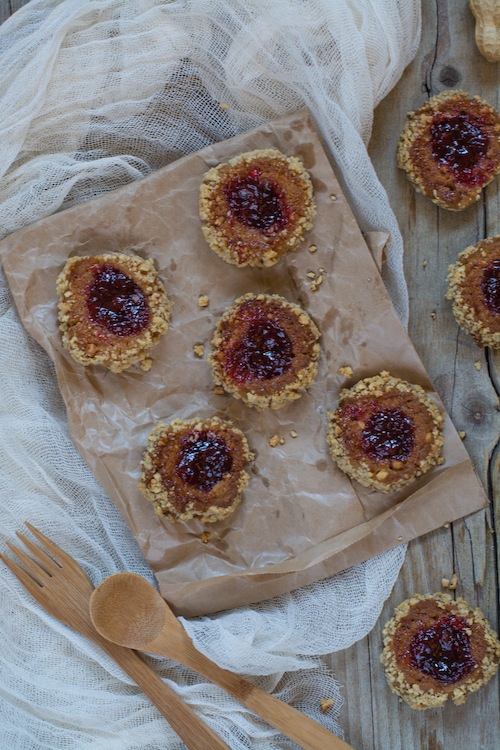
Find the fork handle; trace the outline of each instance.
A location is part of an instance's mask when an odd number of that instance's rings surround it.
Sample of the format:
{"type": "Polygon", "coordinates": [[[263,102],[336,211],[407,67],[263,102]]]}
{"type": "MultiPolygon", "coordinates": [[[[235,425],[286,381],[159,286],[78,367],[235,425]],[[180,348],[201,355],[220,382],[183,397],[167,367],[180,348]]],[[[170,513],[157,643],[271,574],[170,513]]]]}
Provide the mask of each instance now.
{"type": "Polygon", "coordinates": [[[142,690],[165,718],[185,744],[189,750],[230,750],[229,746],[199,717],[197,713],[176,694],[143,659],[136,651],[114,644],[102,638],[96,633],[93,639],[107,654],[113,658],[142,690]]]}

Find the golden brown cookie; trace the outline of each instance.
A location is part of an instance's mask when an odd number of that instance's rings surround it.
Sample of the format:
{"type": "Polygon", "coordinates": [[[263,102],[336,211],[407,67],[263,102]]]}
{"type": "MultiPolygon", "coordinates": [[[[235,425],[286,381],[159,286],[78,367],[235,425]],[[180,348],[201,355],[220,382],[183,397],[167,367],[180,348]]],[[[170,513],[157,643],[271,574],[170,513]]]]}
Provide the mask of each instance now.
{"type": "Polygon", "coordinates": [[[153,503],[156,514],[173,522],[197,519],[207,523],[221,520],[234,511],[241,499],[241,495],[250,478],[244,467],[253,458],[244,434],[229,421],[213,417],[209,419],[174,420],[168,424],[158,424],[149,435],[148,446],[142,461],[140,488],[146,499],[153,503]]]}
{"type": "Polygon", "coordinates": [[[318,365],[320,333],[308,314],[301,308],[278,295],[250,294],[238,298],[233,305],[227,309],[217,324],[212,341],[212,350],[209,358],[215,383],[237,398],[241,398],[248,406],[276,409],[280,408],[290,401],[299,398],[316,377],[318,365]]]}
{"type": "Polygon", "coordinates": [[[486,684],[497,671],[500,658],[500,641],[489,625],[480,609],[474,609],[461,598],[454,601],[450,595],[439,592],[433,595],[415,595],[398,606],[392,619],[387,622],[383,631],[384,645],[381,657],[390,689],[416,710],[442,706],[448,699],[457,704],[462,704],[470,694],[486,684]]]}
{"type": "Polygon", "coordinates": [[[168,328],[171,304],[159,279],[152,260],[133,255],[117,254],[104,254],[94,256],[72,257],[67,261],[57,281],[59,325],[64,346],[75,360],[84,365],[102,365],[114,372],[119,372],[139,362],[146,371],[151,365],[150,352],[168,328]]]}
{"type": "Polygon", "coordinates": [[[483,240],[476,245],[468,247],[459,254],[457,262],[449,267],[448,276],[448,289],[446,297],[453,302],[453,313],[459,325],[473,337],[479,346],[496,348],[500,348],[500,235],[483,240]]]}
{"type": "Polygon", "coordinates": [[[302,240],[305,232],[312,228],[312,221],[316,212],[311,181],[308,173],[299,158],[286,156],[276,149],[263,149],[242,154],[209,170],[204,176],[200,191],[200,216],[202,220],[202,231],[210,247],[227,262],[239,266],[272,266],[286,253],[296,248],[302,240]]]}
{"type": "Polygon", "coordinates": [[[363,485],[385,493],[393,492],[405,486],[437,464],[442,463],[441,450],[444,440],[442,430],[443,417],[421,387],[392,376],[384,370],[378,375],[361,380],[349,389],[343,389],[339,396],[339,405],[335,412],[329,414],[330,422],[327,438],[331,456],[341,470],[363,485]]]}
{"type": "Polygon", "coordinates": [[[461,210],[477,201],[484,187],[491,182],[500,170],[500,114],[482,99],[459,90],[449,90],[432,97],[415,112],[410,112],[400,138],[397,153],[397,163],[406,173],[415,188],[443,208],[455,211],[461,210]]]}

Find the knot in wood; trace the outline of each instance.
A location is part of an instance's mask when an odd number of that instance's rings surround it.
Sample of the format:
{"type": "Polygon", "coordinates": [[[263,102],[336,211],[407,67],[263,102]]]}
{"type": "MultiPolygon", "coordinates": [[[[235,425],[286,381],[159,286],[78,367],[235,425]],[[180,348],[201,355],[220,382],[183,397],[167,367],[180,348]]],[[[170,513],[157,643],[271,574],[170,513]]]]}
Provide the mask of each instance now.
{"type": "Polygon", "coordinates": [[[454,67],[450,66],[444,66],[439,75],[439,81],[444,85],[448,87],[455,87],[462,77],[460,73],[454,67]]]}

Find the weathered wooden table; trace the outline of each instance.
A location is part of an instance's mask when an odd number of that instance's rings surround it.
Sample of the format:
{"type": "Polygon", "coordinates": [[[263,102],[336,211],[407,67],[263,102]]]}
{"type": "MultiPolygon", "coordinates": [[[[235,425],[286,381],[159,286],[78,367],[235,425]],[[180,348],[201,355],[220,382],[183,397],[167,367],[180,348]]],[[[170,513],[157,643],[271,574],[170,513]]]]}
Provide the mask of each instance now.
{"type": "MultiPolygon", "coordinates": [[[[498,109],[500,105],[500,66],[481,57],[474,41],[474,20],[467,0],[422,0],[423,22],[421,44],[416,57],[390,95],[377,107],[369,152],[398,219],[405,243],[405,269],[410,295],[410,336],[457,429],[465,432],[465,445],[490,497],[491,507],[410,543],[401,574],[374,630],[364,640],[328,659],[344,689],[345,703],[340,717],[348,741],[358,750],[497,750],[500,746],[500,693],[498,679],[468,699],[463,706],[416,712],[397,699],[388,689],[379,659],[382,627],[398,603],[414,593],[431,593],[442,589],[442,579],[458,575],[456,594],[482,608],[493,627],[499,631],[499,556],[497,536],[500,513],[500,411],[500,354],[481,350],[457,326],[445,296],[447,267],[462,249],[484,237],[500,233],[500,180],[493,181],[478,204],[458,214],[439,209],[416,192],[395,164],[396,144],[408,111],[418,108],[426,98],[448,88],[458,88],[480,95],[498,109]]],[[[0,0],[0,23],[6,19],[29,0],[0,0]]]]}
{"type": "Polygon", "coordinates": [[[405,241],[405,272],[410,294],[410,336],[457,429],[466,433],[464,443],[490,496],[491,507],[410,543],[401,574],[374,630],[364,640],[330,660],[338,678],[344,685],[345,704],[341,716],[347,739],[358,750],[494,750],[500,748],[499,681],[493,681],[458,707],[451,704],[441,709],[414,711],[388,691],[379,661],[382,627],[400,601],[417,592],[430,593],[441,590],[441,581],[455,572],[459,578],[455,594],[482,608],[494,629],[499,630],[499,562],[497,538],[500,509],[500,411],[500,353],[480,350],[467,335],[460,331],[453,317],[450,302],[445,299],[447,266],[455,260],[459,251],[485,237],[500,233],[500,183],[497,179],[486,189],[483,200],[460,214],[439,209],[415,191],[395,162],[396,146],[407,112],[418,108],[425,99],[451,87],[480,95],[496,108],[500,106],[500,65],[489,62],[479,54],[474,37],[474,19],[467,0],[422,0],[422,36],[418,54],[393,91],[377,108],[369,151],[396,216],[405,241]]]}

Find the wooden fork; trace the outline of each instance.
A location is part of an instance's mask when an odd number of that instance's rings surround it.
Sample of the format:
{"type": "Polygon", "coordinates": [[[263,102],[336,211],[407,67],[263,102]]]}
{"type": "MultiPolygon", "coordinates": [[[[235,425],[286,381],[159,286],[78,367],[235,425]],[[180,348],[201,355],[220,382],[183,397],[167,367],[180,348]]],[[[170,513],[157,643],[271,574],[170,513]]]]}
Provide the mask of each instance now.
{"type": "Polygon", "coordinates": [[[12,552],[17,556],[26,569],[0,553],[0,558],[41,605],[52,615],[98,644],[107,654],[113,658],[144,692],[158,709],[190,750],[230,750],[229,746],[168,686],[161,679],[136,651],[112,643],[103,638],[95,629],[90,618],[89,603],[94,586],[88,576],[75,560],[30,523],[25,522],[26,526],[45,549],[39,546],[17,531],[16,534],[33,557],[11,543],[7,543],[12,552]]]}

